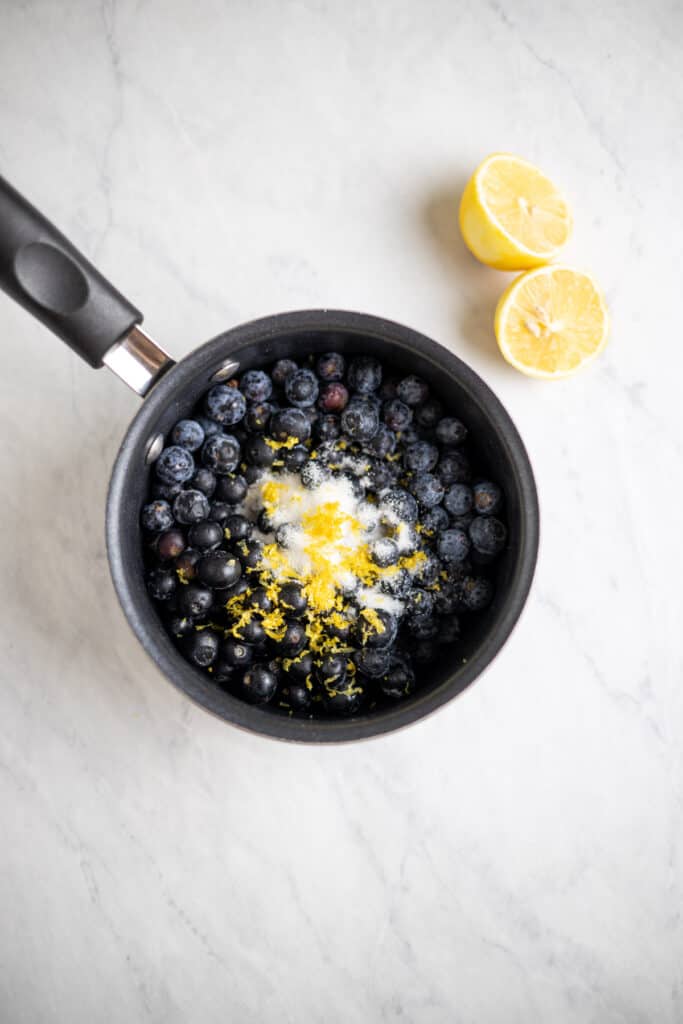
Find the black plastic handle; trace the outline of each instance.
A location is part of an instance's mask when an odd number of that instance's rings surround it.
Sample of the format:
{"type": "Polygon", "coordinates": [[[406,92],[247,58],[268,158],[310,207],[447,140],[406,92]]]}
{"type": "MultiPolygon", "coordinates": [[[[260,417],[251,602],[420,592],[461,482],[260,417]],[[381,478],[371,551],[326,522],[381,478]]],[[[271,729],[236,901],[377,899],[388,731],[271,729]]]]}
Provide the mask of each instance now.
{"type": "Polygon", "coordinates": [[[104,354],[143,319],[142,314],[115,289],[42,214],[26,201],[7,181],[0,177],[0,287],[30,313],[44,324],[93,367],[101,367],[104,354]]]}

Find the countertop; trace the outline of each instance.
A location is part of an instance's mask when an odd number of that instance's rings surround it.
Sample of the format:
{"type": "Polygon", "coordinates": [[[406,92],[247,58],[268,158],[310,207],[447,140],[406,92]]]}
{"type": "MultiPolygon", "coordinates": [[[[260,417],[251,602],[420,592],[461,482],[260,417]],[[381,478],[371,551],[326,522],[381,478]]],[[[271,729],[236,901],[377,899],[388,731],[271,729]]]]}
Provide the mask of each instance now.
{"type": "Polygon", "coordinates": [[[538,478],[543,541],[532,597],[512,638],[484,676],[453,704],[405,731],[367,743],[322,749],[274,742],[236,730],[194,706],[167,684],[137,644],[117,605],[104,555],[103,512],[109,469],[138,400],[106,370],[94,372],[0,295],[2,544],[0,943],[0,1017],[11,1024],[405,1022],[412,1024],[678,1024],[683,1018],[683,698],[680,648],[681,346],[682,7],[668,2],[637,3],[294,2],[6,0],[0,13],[0,168],[145,312],[148,331],[178,357],[232,324],[286,309],[331,306],[381,314],[418,328],[465,358],[501,396],[524,437],[538,478]],[[463,182],[482,157],[500,149],[537,161],[566,188],[576,217],[566,261],[592,270],[604,286],[613,317],[612,342],[599,362],[566,383],[536,383],[507,368],[494,349],[491,312],[508,276],[476,265],[459,240],[455,213],[463,182]]]}

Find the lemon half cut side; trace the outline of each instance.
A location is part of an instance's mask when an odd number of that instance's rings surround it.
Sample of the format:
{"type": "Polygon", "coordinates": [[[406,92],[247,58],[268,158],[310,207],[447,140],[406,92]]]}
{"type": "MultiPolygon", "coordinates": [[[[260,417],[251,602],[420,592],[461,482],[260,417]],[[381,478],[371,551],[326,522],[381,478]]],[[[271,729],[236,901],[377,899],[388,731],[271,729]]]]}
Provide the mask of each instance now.
{"type": "Polygon", "coordinates": [[[609,331],[609,317],[604,298],[593,278],[587,273],[563,265],[551,265],[528,271],[514,280],[499,300],[495,315],[495,333],[501,353],[510,364],[523,373],[536,378],[557,379],[569,376],[595,358],[605,346],[609,331]]]}

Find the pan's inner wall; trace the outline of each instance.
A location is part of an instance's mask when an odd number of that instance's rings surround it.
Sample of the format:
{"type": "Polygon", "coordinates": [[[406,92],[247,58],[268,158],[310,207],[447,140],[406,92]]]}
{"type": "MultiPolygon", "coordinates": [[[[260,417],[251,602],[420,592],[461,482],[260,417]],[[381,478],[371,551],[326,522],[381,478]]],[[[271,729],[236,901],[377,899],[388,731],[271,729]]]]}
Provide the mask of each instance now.
{"type": "Polygon", "coordinates": [[[479,378],[446,350],[404,327],[360,315],[337,314],[351,321],[347,327],[300,322],[311,314],[288,314],[235,329],[205,345],[171,370],[152,390],[125,439],[112,480],[108,513],[108,542],[114,580],[126,614],[145,647],[176,684],[209,709],[230,720],[264,732],[296,739],[343,739],[372,734],[421,716],[465,687],[498,650],[518,616],[531,579],[535,560],[537,515],[535,491],[524,449],[505,411],[479,378]],[[178,419],[189,414],[222,363],[229,358],[239,362],[239,371],[264,366],[281,357],[301,358],[309,352],[334,351],[375,355],[392,374],[416,373],[425,378],[448,412],[460,417],[470,429],[470,448],[477,469],[501,484],[505,493],[510,542],[497,567],[496,594],[492,605],[484,614],[467,617],[461,643],[445,649],[436,664],[418,669],[418,689],[414,697],[400,704],[382,704],[368,714],[345,720],[298,721],[276,707],[253,708],[221,691],[208,677],[185,661],[175,648],[144,589],[139,510],[146,496],[151,470],[144,457],[148,442],[159,432],[166,436],[178,419]]]}

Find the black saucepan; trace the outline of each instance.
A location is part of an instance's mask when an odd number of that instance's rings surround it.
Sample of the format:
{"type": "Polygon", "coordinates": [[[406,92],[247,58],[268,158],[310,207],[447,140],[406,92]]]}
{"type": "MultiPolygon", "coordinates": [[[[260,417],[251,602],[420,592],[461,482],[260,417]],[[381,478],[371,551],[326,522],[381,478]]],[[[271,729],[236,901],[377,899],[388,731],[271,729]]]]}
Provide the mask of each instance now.
{"type": "Polygon", "coordinates": [[[523,608],[531,584],[537,555],[539,523],[536,489],[528,457],[514,424],[496,396],[469,367],[439,344],[402,325],[372,316],[332,310],[311,310],[275,315],[230,329],[176,364],[139,328],[143,315],[112,287],[45,218],[0,177],[0,286],[94,367],[108,366],[145,398],[122,443],[112,474],[106,510],[106,537],[112,577],[124,612],[140,642],[171,682],[199,704],[229,722],[276,738],[312,742],[356,740],[397,729],[430,713],[465,689],[484,669],[505,643],[523,608]],[[508,548],[501,561],[494,602],[487,612],[474,618],[461,646],[425,671],[415,695],[404,702],[347,719],[307,720],[288,716],[276,708],[252,706],[224,692],[182,658],[169,638],[144,588],[139,512],[147,490],[150,468],[174,422],[189,412],[210,383],[282,357],[329,350],[373,354],[396,370],[419,374],[466,424],[478,444],[477,460],[504,488],[510,537],[508,548]]]}

